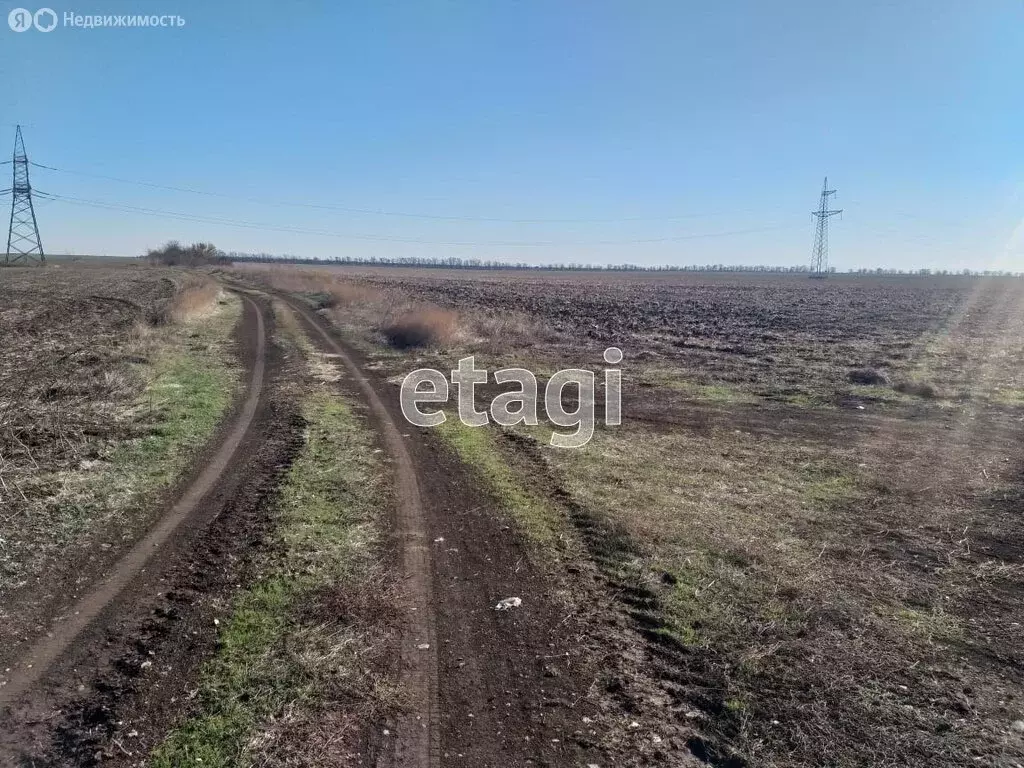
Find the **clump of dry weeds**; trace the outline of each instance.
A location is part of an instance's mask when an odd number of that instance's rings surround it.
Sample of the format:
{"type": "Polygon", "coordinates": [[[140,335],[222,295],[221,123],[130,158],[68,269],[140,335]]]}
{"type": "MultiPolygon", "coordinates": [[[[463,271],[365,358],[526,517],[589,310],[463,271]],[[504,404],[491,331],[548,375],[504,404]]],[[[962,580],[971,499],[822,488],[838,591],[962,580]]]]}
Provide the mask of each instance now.
{"type": "Polygon", "coordinates": [[[371,335],[398,349],[410,349],[445,346],[465,336],[462,319],[457,312],[425,302],[411,300],[401,292],[379,289],[327,271],[297,267],[246,268],[241,274],[246,277],[255,277],[273,288],[304,295],[314,302],[318,308],[326,310],[339,326],[371,335]]]}
{"type": "Polygon", "coordinates": [[[459,330],[459,319],[458,314],[450,310],[427,306],[422,308],[407,310],[381,327],[380,331],[389,344],[399,349],[406,349],[441,346],[451,342],[457,337],[459,330]]]}
{"type": "Polygon", "coordinates": [[[487,351],[498,353],[504,352],[512,348],[530,346],[540,343],[547,344],[556,344],[565,340],[563,335],[546,322],[531,317],[525,313],[517,311],[494,313],[472,308],[464,312],[470,323],[474,337],[478,340],[478,344],[487,351]]]}
{"type": "Polygon", "coordinates": [[[870,368],[859,368],[852,370],[848,373],[847,378],[850,383],[870,386],[885,385],[889,383],[888,378],[885,374],[877,369],[868,367],[870,368]]]}
{"type": "Polygon", "coordinates": [[[402,350],[445,347],[465,343],[475,348],[497,352],[515,348],[560,341],[563,337],[548,324],[519,311],[496,313],[473,307],[457,310],[415,297],[400,287],[373,284],[357,276],[340,274],[329,269],[288,266],[247,266],[236,273],[242,277],[254,278],[276,289],[304,295],[320,309],[327,310],[337,325],[402,350]]]}
{"type": "Polygon", "coordinates": [[[924,381],[909,379],[904,379],[895,383],[893,387],[898,393],[911,395],[925,399],[933,399],[938,397],[938,391],[934,385],[928,382],[924,381]]]}
{"type": "Polygon", "coordinates": [[[158,320],[159,324],[183,322],[206,312],[216,305],[221,293],[221,289],[218,283],[211,278],[204,275],[190,275],[182,281],[175,293],[162,310],[158,320]]]}

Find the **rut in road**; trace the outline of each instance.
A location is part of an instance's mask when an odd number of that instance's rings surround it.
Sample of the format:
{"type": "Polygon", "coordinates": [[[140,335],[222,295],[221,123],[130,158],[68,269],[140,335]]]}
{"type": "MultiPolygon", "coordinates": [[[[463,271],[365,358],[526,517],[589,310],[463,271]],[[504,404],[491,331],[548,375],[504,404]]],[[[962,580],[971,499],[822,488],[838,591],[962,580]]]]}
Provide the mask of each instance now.
{"type": "Polygon", "coordinates": [[[256,355],[243,405],[220,446],[203,471],[187,488],[170,510],[125,555],[102,581],[70,608],[65,618],[52,626],[49,635],[38,640],[12,665],[7,684],[0,688],[0,711],[14,703],[40,680],[55,662],[112,601],[117,598],[171,536],[199,507],[204,497],[214,488],[221,476],[231,463],[255,416],[263,389],[266,352],[266,332],[262,309],[250,298],[242,296],[256,320],[256,355]]]}
{"type": "Polygon", "coordinates": [[[441,761],[441,734],[438,698],[438,664],[433,589],[432,557],[428,542],[426,519],[413,459],[394,420],[366,375],[344,348],[306,307],[283,294],[275,294],[284,301],[341,361],[361,391],[382,433],[384,445],[394,464],[398,498],[396,526],[401,544],[401,555],[407,595],[411,605],[401,644],[401,684],[408,697],[409,706],[394,725],[389,750],[383,748],[377,762],[379,766],[394,766],[398,768],[435,768],[441,761]]]}

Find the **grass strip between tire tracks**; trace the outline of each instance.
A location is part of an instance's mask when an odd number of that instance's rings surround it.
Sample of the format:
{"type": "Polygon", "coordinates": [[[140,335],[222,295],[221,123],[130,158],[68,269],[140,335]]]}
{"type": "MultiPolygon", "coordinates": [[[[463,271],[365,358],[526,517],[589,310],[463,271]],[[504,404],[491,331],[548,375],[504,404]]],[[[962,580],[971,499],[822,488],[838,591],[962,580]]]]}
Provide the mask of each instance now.
{"type": "Polygon", "coordinates": [[[394,697],[386,682],[366,670],[381,638],[375,635],[373,598],[353,597],[365,584],[378,583],[377,529],[374,523],[386,485],[380,461],[373,451],[365,425],[344,400],[322,390],[308,397],[303,408],[308,427],[305,446],[286,476],[277,506],[274,539],[258,566],[259,578],[235,597],[229,617],[221,623],[217,654],[202,668],[196,707],[155,752],[150,763],[156,768],[185,765],[236,766],[265,762],[278,763],[295,751],[309,751],[310,730],[353,700],[368,708],[394,697]],[[345,604],[340,612],[332,603],[345,604]]]}

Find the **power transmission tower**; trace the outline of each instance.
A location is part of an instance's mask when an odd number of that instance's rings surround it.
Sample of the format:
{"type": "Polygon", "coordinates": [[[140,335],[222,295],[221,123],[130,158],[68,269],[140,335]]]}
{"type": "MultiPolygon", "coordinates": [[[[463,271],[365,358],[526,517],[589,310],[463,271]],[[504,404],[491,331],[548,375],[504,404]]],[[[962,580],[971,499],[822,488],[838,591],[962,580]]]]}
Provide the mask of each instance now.
{"type": "Polygon", "coordinates": [[[819,210],[811,212],[817,218],[816,231],[812,256],[811,277],[821,279],[826,277],[829,271],[828,260],[828,221],[830,217],[842,213],[842,209],[828,210],[828,198],[836,194],[836,190],[829,190],[826,176],[820,198],[819,210]]]}
{"type": "Polygon", "coordinates": [[[13,159],[12,205],[5,264],[38,262],[45,263],[45,257],[42,246],[32,200],[29,176],[29,163],[25,149],[20,125],[17,125],[13,159]]]}

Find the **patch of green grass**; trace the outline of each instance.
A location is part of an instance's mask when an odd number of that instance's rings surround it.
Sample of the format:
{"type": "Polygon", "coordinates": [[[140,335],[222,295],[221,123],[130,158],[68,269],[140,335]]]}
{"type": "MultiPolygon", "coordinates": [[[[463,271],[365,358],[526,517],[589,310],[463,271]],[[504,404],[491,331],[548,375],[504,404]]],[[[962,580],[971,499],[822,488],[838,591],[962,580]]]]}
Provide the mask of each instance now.
{"type": "Polygon", "coordinates": [[[791,405],[803,408],[827,408],[833,405],[827,398],[821,395],[803,392],[794,392],[774,396],[772,399],[791,405]]]}
{"type": "Polygon", "coordinates": [[[650,553],[647,563],[635,563],[631,566],[641,572],[645,568],[650,573],[668,574],[671,578],[671,588],[660,590],[665,632],[683,644],[691,646],[715,647],[734,633],[739,625],[752,621],[767,623],[783,622],[789,617],[778,612],[779,606],[764,592],[763,585],[743,558],[705,546],[699,551],[679,552],[667,547],[650,553]]]}
{"type": "Polygon", "coordinates": [[[701,573],[689,563],[684,563],[665,571],[671,574],[675,582],[670,592],[663,600],[667,625],[666,630],[679,641],[687,645],[701,645],[704,641],[700,627],[705,618],[705,611],[700,599],[700,586],[707,581],[706,575],[701,573]]]}
{"type": "Polygon", "coordinates": [[[112,457],[113,464],[123,472],[136,475],[136,482],[146,491],[169,484],[178,476],[213,433],[240,386],[240,370],[226,360],[226,343],[237,320],[241,305],[235,298],[231,303],[200,319],[189,321],[174,330],[174,343],[164,346],[150,366],[138,366],[148,381],[140,406],[153,426],[149,434],[120,448],[112,457]]]}
{"type": "Polygon", "coordinates": [[[283,579],[268,579],[239,597],[230,620],[219,635],[220,647],[217,657],[205,667],[201,688],[203,715],[188,720],[167,739],[154,753],[151,765],[169,768],[185,765],[222,766],[235,765],[247,741],[259,722],[291,697],[300,698],[303,689],[307,687],[300,670],[289,664],[274,663],[273,649],[283,635],[289,609],[295,596],[293,586],[283,579]]]}
{"type": "Polygon", "coordinates": [[[802,467],[799,474],[798,490],[805,501],[821,509],[826,509],[846,505],[861,495],[862,491],[855,477],[842,469],[823,462],[809,463],[802,467]]]}
{"type": "Polygon", "coordinates": [[[717,403],[736,403],[753,402],[757,399],[748,393],[723,384],[691,384],[690,386],[681,388],[681,390],[690,394],[696,399],[704,400],[717,403]]]}
{"type": "Polygon", "coordinates": [[[1024,389],[1016,388],[1001,388],[996,390],[989,395],[989,402],[1003,406],[1018,407],[1024,406],[1024,389]]]}
{"type": "Polygon", "coordinates": [[[959,618],[946,612],[940,608],[925,610],[914,608],[903,607],[896,610],[892,615],[900,627],[914,635],[925,639],[930,643],[936,640],[943,641],[952,641],[963,637],[963,627],[959,618]]]}
{"type": "Polygon", "coordinates": [[[301,293],[298,295],[315,309],[329,308],[336,305],[336,299],[328,292],[321,291],[319,292],[307,292],[301,293]]]}
{"type": "Polygon", "coordinates": [[[730,712],[736,714],[742,713],[747,710],[748,704],[742,697],[733,697],[727,699],[725,702],[725,709],[730,712]]]}
{"type": "Polygon", "coordinates": [[[376,520],[385,486],[382,469],[373,452],[366,429],[347,404],[331,394],[320,393],[308,398],[305,409],[308,431],[305,447],[290,469],[282,488],[277,514],[276,544],[261,567],[262,578],[236,596],[229,618],[220,630],[218,654],[202,667],[197,710],[155,750],[150,764],[156,768],[201,764],[204,768],[249,765],[256,761],[250,751],[255,736],[290,709],[314,709],[340,689],[350,690],[367,683],[361,678],[363,643],[357,630],[348,625],[304,624],[295,615],[300,608],[308,609],[319,591],[364,584],[376,567],[376,520]]]}
{"type": "Polygon", "coordinates": [[[466,426],[456,417],[449,413],[447,420],[438,428],[438,432],[455,451],[461,460],[479,474],[491,493],[508,513],[513,517],[529,538],[542,545],[551,544],[557,539],[563,524],[559,513],[554,504],[537,497],[527,491],[523,480],[510,464],[497,445],[495,434],[490,428],[466,426]]]}
{"type": "Polygon", "coordinates": [[[587,509],[621,525],[647,553],[629,562],[635,573],[621,581],[653,584],[661,596],[665,631],[684,644],[715,648],[729,637],[742,637],[752,623],[781,633],[795,618],[772,589],[772,581],[798,582],[822,569],[821,550],[831,530],[815,523],[847,508],[864,493],[862,481],[847,461],[822,456],[817,449],[792,441],[724,430],[705,435],[684,430],[663,434],[627,427],[598,433],[585,452],[548,451],[552,465],[564,477],[567,488],[587,509]],[[665,589],[662,574],[668,574],[670,587],[665,589]]]}
{"type": "Polygon", "coordinates": [[[868,385],[856,384],[848,386],[846,391],[850,395],[881,404],[905,404],[915,402],[915,398],[895,390],[888,386],[880,385],[868,385]]]}
{"type": "Polygon", "coordinates": [[[693,400],[722,404],[738,404],[755,402],[759,399],[754,394],[722,382],[710,383],[701,383],[685,378],[683,372],[657,368],[641,371],[638,378],[641,383],[670,389],[681,393],[693,400]]]}

